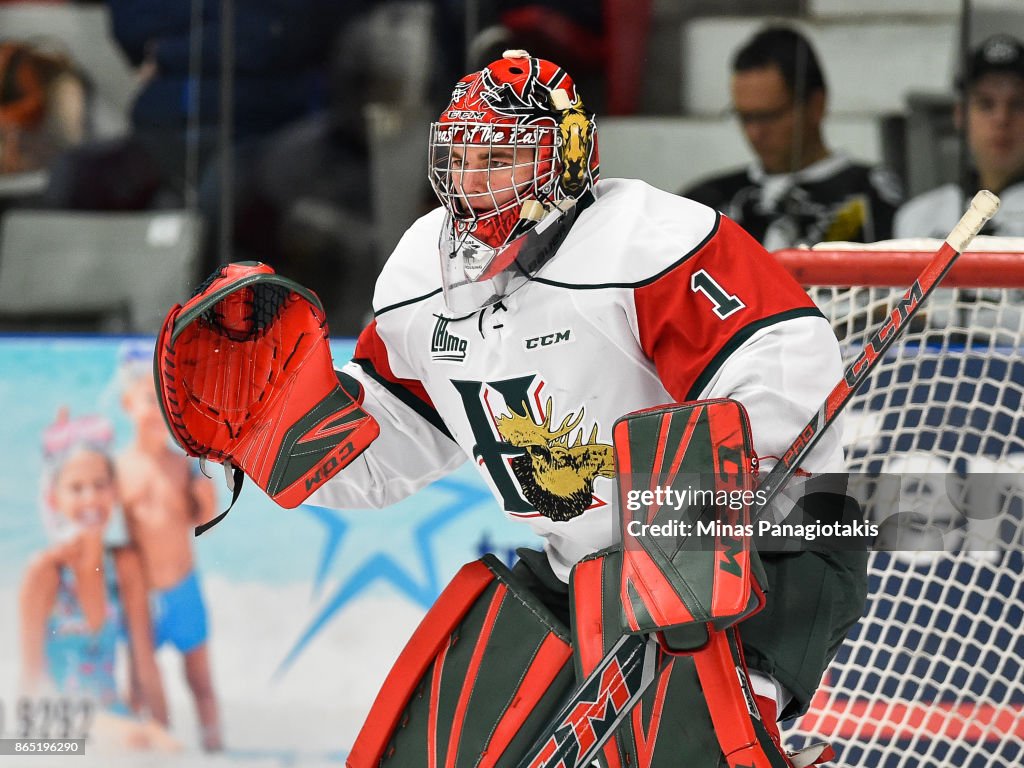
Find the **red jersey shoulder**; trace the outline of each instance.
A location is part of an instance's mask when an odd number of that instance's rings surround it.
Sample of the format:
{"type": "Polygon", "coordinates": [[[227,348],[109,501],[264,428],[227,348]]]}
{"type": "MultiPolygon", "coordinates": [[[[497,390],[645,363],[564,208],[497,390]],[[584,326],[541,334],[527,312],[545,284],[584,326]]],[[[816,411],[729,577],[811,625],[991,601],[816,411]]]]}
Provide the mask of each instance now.
{"type": "Polygon", "coordinates": [[[692,398],[704,379],[730,354],[760,329],[801,317],[821,316],[809,296],[778,262],[735,222],[722,215],[713,235],[688,258],[633,291],[640,344],[646,355],[654,362],[667,389],[677,399],[692,398]]]}
{"type": "Polygon", "coordinates": [[[400,389],[410,394],[432,409],[433,405],[421,381],[398,376],[394,371],[390,353],[386,343],[380,334],[377,321],[375,320],[364,328],[357,340],[353,357],[353,361],[360,365],[369,375],[394,393],[400,389]]]}
{"type": "Polygon", "coordinates": [[[639,313],[683,312],[691,319],[717,320],[724,331],[795,309],[814,308],[813,302],[804,290],[772,255],[731,219],[721,215],[716,231],[699,249],[670,269],[635,289],[635,297],[639,313]]]}
{"type": "Polygon", "coordinates": [[[748,309],[743,318],[746,322],[792,309],[814,307],[813,303],[807,293],[776,259],[737,223],[723,215],[720,219],[717,231],[692,257],[682,264],[679,275],[666,275],[666,279],[689,282],[691,293],[704,296],[703,306],[722,320],[741,309],[748,309]]]}

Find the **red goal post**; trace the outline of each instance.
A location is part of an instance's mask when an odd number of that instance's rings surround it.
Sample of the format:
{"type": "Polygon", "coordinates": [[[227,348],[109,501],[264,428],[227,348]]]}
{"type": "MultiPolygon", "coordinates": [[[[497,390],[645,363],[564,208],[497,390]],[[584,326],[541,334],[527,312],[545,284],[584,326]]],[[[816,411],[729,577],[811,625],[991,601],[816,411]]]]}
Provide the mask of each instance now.
{"type": "MultiPolygon", "coordinates": [[[[791,748],[825,738],[838,747],[836,765],[887,768],[926,766],[1005,768],[1024,765],[1024,450],[1024,238],[978,237],[956,263],[917,320],[895,344],[866,386],[848,405],[843,434],[852,483],[859,482],[868,517],[878,523],[911,521],[917,526],[893,548],[876,547],[869,555],[869,597],[864,617],[836,656],[807,714],[786,729],[791,748]]],[[[777,251],[773,255],[803,284],[835,328],[847,363],[940,246],[938,240],[898,240],[873,244],[835,243],[777,251]]]]}
{"type": "MultiPolygon", "coordinates": [[[[792,248],[775,251],[773,255],[802,285],[865,286],[887,286],[908,288],[941,245],[938,239],[901,239],[869,244],[844,242],[819,244],[813,247],[792,248]]],[[[977,236],[968,251],[961,255],[943,282],[944,287],[976,288],[1024,287],[1024,238],[1009,238],[977,236]]]]}

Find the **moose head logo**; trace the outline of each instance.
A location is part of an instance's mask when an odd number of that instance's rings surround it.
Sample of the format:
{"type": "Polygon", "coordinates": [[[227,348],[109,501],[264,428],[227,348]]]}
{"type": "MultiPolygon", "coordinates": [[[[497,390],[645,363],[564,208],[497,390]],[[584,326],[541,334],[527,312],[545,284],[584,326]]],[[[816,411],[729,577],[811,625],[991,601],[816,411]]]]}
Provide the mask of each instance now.
{"type": "Polygon", "coordinates": [[[582,110],[582,102],[578,100],[571,110],[566,111],[559,124],[561,143],[559,152],[562,166],[561,186],[569,195],[577,196],[586,188],[588,167],[591,159],[593,130],[593,124],[582,110]]]}
{"type": "Polygon", "coordinates": [[[544,420],[538,424],[530,413],[519,413],[514,410],[497,418],[497,431],[506,442],[525,451],[511,460],[511,466],[527,500],[541,514],[555,521],[567,521],[583,513],[593,503],[593,484],[596,477],[614,478],[613,450],[611,445],[597,442],[598,424],[594,424],[587,439],[582,439],[586,429],[581,428],[573,434],[584,420],[584,410],[581,406],[578,416],[571,412],[552,430],[552,402],[550,398],[546,402],[544,420]]]}

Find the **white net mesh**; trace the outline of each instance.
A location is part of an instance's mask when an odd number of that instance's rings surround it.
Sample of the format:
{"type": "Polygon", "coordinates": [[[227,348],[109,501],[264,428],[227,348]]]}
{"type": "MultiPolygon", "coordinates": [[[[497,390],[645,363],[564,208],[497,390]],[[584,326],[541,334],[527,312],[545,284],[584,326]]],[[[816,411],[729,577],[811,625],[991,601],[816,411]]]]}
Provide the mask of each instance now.
{"type": "MultiPolygon", "coordinates": [[[[909,509],[923,509],[905,551],[871,553],[869,599],[865,615],[831,665],[808,714],[791,725],[785,737],[791,747],[825,739],[837,748],[837,765],[888,768],[899,766],[1024,766],[1024,588],[1021,527],[1024,492],[1024,422],[1021,399],[1024,392],[1024,243],[986,238],[981,248],[1007,251],[994,257],[967,253],[945,283],[927,303],[922,313],[886,356],[866,386],[848,405],[844,438],[854,480],[864,484],[869,516],[878,522],[909,509]],[[885,496],[893,482],[899,495],[885,496]]],[[[904,252],[906,243],[889,244],[872,253],[862,245],[821,255],[789,251],[777,255],[806,286],[834,327],[849,363],[931,255],[904,252]],[[830,257],[842,261],[843,276],[826,265],[830,257]],[[904,261],[917,267],[898,274],[904,261]]]]}

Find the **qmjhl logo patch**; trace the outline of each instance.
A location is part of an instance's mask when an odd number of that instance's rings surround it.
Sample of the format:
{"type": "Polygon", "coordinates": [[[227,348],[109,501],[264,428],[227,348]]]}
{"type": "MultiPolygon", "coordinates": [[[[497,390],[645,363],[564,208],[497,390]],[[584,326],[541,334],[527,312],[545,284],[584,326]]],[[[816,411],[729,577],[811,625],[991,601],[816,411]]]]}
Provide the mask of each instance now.
{"type": "Polygon", "coordinates": [[[431,359],[435,361],[454,362],[461,363],[465,361],[468,347],[468,340],[448,330],[451,319],[438,315],[431,338],[431,359]]]}

